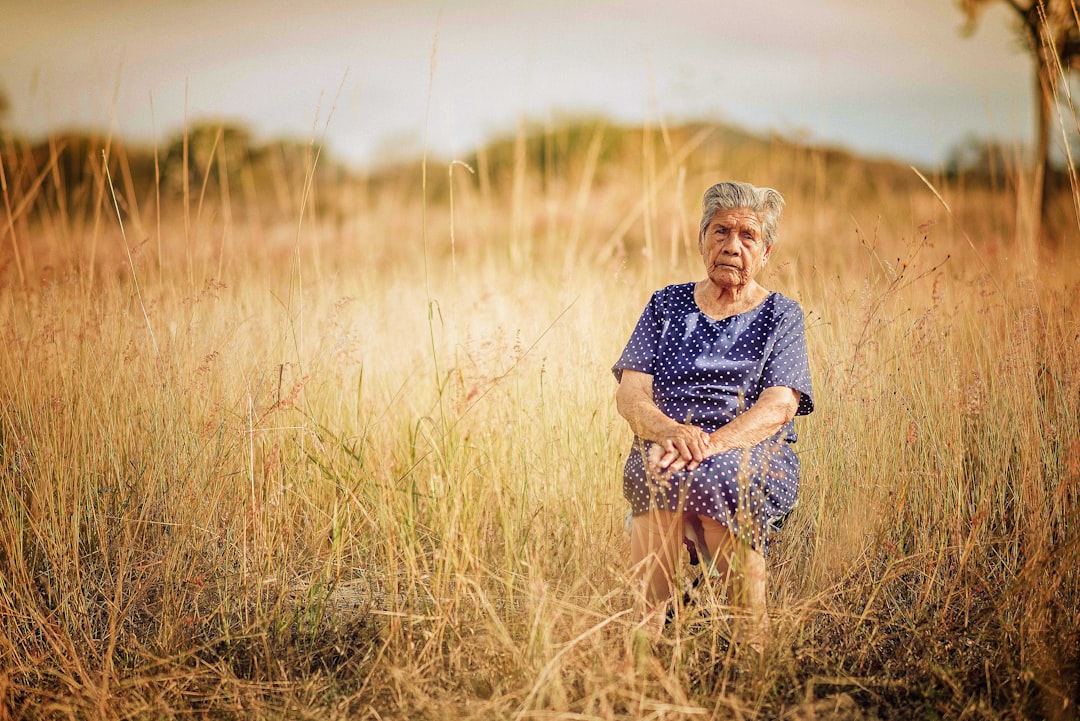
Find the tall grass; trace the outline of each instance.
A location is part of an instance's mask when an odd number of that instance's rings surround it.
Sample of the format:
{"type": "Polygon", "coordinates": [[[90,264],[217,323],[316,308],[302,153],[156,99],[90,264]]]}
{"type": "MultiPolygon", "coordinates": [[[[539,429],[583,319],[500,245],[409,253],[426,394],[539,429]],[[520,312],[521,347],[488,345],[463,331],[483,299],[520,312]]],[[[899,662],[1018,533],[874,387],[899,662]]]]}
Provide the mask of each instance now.
{"type": "Polygon", "coordinates": [[[302,178],[260,189],[244,169],[245,193],[200,193],[198,207],[108,181],[123,163],[91,156],[86,208],[61,207],[62,178],[53,177],[55,195],[23,201],[49,187],[28,153],[5,154],[7,212],[0,317],[0,715],[34,718],[286,717],[291,718],[1075,718],[1080,647],[1077,504],[1080,493],[1080,274],[1072,235],[1058,257],[1042,258],[1017,228],[1024,200],[1016,189],[983,188],[936,176],[933,190],[906,169],[785,143],[728,138],[711,127],[629,129],[598,123],[525,135],[466,160],[477,174],[433,166],[423,199],[417,170],[313,185],[302,178]],[[806,311],[818,411],[800,422],[801,499],[770,560],[774,642],[760,659],[727,645],[723,625],[685,617],[651,647],[637,631],[619,480],[630,433],[614,411],[611,366],[654,287],[699,276],[694,237],[700,189],[722,177],[778,187],[789,201],[780,244],[762,282],[799,300],[806,311]],[[268,199],[295,211],[279,221],[268,199]]]}

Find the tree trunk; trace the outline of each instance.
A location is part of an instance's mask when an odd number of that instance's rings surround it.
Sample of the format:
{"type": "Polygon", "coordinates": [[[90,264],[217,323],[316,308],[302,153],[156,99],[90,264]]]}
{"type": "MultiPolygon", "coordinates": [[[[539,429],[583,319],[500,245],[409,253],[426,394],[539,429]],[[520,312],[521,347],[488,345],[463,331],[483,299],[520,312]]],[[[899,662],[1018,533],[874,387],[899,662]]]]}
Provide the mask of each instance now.
{"type": "Polygon", "coordinates": [[[1046,27],[1047,17],[1043,0],[1033,0],[1031,6],[1023,13],[1035,67],[1036,134],[1034,192],[1035,203],[1033,232],[1035,241],[1040,244],[1044,238],[1052,188],[1050,156],[1050,134],[1053,121],[1054,85],[1056,81],[1054,60],[1055,46],[1048,41],[1052,28],[1046,27]]]}
{"type": "Polygon", "coordinates": [[[1048,175],[1050,171],[1050,132],[1052,120],[1052,93],[1050,85],[1052,78],[1041,47],[1037,47],[1035,54],[1035,70],[1036,134],[1034,181],[1033,191],[1035,200],[1033,233],[1037,243],[1041,241],[1049,205],[1050,185],[1048,175]]]}

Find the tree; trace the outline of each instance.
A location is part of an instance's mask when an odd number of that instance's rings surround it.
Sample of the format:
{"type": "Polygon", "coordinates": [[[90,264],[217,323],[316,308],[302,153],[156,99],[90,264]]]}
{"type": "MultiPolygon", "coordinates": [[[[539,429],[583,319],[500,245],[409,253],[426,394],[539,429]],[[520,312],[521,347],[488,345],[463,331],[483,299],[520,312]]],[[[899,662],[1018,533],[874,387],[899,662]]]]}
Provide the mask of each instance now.
{"type": "Polygon", "coordinates": [[[205,178],[212,182],[237,182],[244,164],[249,160],[252,150],[251,132],[244,126],[237,123],[207,119],[195,123],[183,133],[174,137],[166,149],[162,161],[162,172],[166,185],[180,190],[186,184],[197,191],[205,178]]]}
{"type": "Polygon", "coordinates": [[[1049,183],[1046,178],[1049,166],[1051,128],[1054,120],[1053,113],[1061,82],[1070,71],[1080,68],[1080,20],[1076,0],[956,0],[967,19],[966,33],[973,32],[982,9],[1000,1],[1014,13],[1018,32],[1025,47],[1031,55],[1035,63],[1034,92],[1036,107],[1035,177],[1036,217],[1041,224],[1048,206],[1049,183]]]}
{"type": "Polygon", "coordinates": [[[1012,154],[1009,145],[996,138],[981,137],[970,132],[951,147],[948,152],[944,166],[948,172],[980,176],[986,178],[993,178],[1011,165],[1010,158],[1012,154]]]}
{"type": "Polygon", "coordinates": [[[2,87],[0,87],[0,129],[3,128],[11,107],[8,96],[2,87]]]}

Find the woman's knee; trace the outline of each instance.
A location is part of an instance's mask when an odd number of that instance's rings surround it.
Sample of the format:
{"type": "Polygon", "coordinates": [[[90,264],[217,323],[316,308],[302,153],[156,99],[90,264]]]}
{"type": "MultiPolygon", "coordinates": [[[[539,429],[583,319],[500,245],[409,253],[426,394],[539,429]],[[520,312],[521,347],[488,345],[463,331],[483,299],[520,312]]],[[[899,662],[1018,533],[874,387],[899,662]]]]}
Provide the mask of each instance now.
{"type": "Polygon", "coordinates": [[[652,538],[666,538],[682,533],[682,515],[662,510],[652,510],[633,517],[631,525],[631,534],[652,538]]]}
{"type": "Polygon", "coordinates": [[[725,524],[715,519],[703,516],[699,516],[704,539],[709,548],[711,554],[715,557],[729,558],[736,548],[737,539],[725,524]]]}
{"type": "Polygon", "coordinates": [[[635,562],[642,560],[648,556],[657,556],[666,560],[675,555],[681,546],[683,530],[681,515],[665,511],[652,511],[632,517],[630,538],[632,556],[635,562]]]}

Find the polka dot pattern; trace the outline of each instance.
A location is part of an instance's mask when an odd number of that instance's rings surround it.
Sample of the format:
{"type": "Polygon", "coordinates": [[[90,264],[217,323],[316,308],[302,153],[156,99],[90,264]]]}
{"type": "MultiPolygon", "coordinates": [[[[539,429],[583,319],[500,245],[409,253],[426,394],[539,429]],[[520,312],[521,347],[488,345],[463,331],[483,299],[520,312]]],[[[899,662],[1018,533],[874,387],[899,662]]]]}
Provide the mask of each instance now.
{"type": "MultiPolygon", "coordinates": [[[[667,416],[713,432],[753,405],[766,387],[789,386],[801,394],[797,415],[807,415],[814,409],[802,310],[796,302],[778,293],[771,293],[762,304],[745,313],[715,321],[702,312],[694,299],[694,283],[669,286],[654,293],[612,373],[620,380],[624,368],[652,374],[654,401],[667,416]]],[[[773,437],[750,449],[736,449],[709,457],[695,471],[674,473],[668,488],[659,487],[647,477],[643,458],[651,444],[636,437],[624,467],[623,493],[636,516],[653,508],[679,512],[694,512],[718,520],[757,549],[765,551],[769,530],[794,507],[798,488],[799,462],[792,448],[797,439],[793,422],[788,422],[773,437]]]]}

